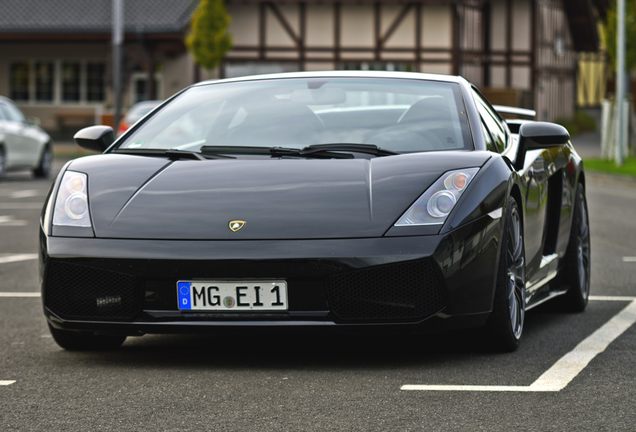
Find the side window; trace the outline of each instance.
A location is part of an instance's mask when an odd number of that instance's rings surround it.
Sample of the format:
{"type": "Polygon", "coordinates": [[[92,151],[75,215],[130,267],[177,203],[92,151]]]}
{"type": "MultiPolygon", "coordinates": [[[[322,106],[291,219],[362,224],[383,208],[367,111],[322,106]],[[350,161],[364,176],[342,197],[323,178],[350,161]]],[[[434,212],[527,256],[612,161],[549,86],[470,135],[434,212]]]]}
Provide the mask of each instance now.
{"type": "Polygon", "coordinates": [[[483,123],[492,136],[492,140],[493,140],[498,152],[503,152],[507,144],[507,138],[505,129],[500,120],[498,115],[494,112],[488,103],[484,100],[480,94],[473,90],[473,94],[475,99],[476,105],[482,119],[483,123]]]}
{"type": "Polygon", "coordinates": [[[21,123],[27,123],[26,119],[20,110],[16,107],[9,103],[8,104],[4,104],[4,109],[5,107],[4,113],[8,116],[9,120],[21,123]]]}
{"type": "Polygon", "coordinates": [[[492,137],[487,127],[484,122],[483,118],[481,119],[482,127],[484,139],[488,150],[494,152],[499,152],[498,148],[496,147],[492,137]]]}
{"type": "Polygon", "coordinates": [[[8,120],[8,116],[6,112],[6,109],[4,108],[4,104],[0,102],[0,120],[8,120]]]}

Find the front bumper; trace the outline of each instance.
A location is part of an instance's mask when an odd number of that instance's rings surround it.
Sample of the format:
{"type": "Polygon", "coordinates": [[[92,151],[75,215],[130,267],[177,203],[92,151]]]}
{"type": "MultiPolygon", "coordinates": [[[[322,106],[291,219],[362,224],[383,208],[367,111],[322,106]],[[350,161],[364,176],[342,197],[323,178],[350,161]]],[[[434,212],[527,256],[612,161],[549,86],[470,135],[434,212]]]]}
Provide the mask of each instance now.
{"type": "Polygon", "coordinates": [[[123,334],[209,332],[219,328],[290,327],[309,327],[349,329],[386,327],[423,331],[481,325],[491,311],[502,221],[484,217],[445,235],[355,239],[227,241],[178,241],[48,237],[41,233],[40,274],[45,315],[53,326],[64,329],[123,334]],[[178,310],[176,282],[183,279],[286,280],[288,287],[288,311],[261,313],[227,312],[182,312],[178,310]]]}

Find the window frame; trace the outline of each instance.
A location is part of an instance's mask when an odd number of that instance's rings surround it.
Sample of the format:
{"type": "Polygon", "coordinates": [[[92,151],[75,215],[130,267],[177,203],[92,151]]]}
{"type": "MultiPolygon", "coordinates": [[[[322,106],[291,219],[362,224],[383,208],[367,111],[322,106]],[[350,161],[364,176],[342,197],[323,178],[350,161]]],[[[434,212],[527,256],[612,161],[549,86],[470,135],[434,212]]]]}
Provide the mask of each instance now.
{"type": "MultiPolygon", "coordinates": [[[[100,59],[84,59],[62,58],[53,59],[47,58],[12,58],[8,62],[10,72],[14,64],[28,64],[28,98],[24,99],[20,98],[15,100],[20,103],[32,105],[45,106],[101,106],[107,101],[107,86],[105,80],[103,82],[103,99],[98,101],[96,100],[88,100],[88,64],[104,64],[104,72],[106,72],[108,65],[107,61],[100,59]],[[37,94],[36,71],[36,64],[52,63],[53,67],[53,93],[51,100],[38,100],[37,94]],[[79,77],[79,100],[64,100],[63,93],[64,93],[62,72],[64,64],[73,64],[71,63],[80,64],[79,77]]],[[[9,83],[9,95],[13,91],[12,83],[10,74],[9,83]]]]}
{"type": "Polygon", "coordinates": [[[511,134],[505,120],[492,106],[486,98],[481,93],[474,85],[471,89],[473,92],[473,97],[475,100],[475,104],[480,120],[482,128],[485,128],[484,133],[490,134],[497,153],[503,154],[511,147],[512,143],[511,134]],[[486,110],[489,115],[494,121],[498,122],[501,127],[502,133],[503,131],[504,143],[503,148],[500,149],[497,144],[494,135],[493,137],[490,130],[487,126],[486,128],[487,122],[482,113],[482,107],[486,110]]]}

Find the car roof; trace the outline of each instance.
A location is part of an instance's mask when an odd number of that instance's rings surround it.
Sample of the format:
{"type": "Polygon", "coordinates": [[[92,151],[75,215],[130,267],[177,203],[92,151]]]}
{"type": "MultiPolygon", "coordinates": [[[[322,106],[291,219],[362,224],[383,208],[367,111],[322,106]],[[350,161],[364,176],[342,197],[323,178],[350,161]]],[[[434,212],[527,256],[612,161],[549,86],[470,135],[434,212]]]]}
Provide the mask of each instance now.
{"type": "Polygon", "coordinates": [[[348,70],[346,71],[323,71],[301,72],[292,72],[269,74],[254,75],[215,80],[207,80],[193,85],[196,86],[202,86],[212,84],[277,79],[310,78],[389,78],[410,79],[434,81],[468,84],[468,81],[464,77],[459,76],[413,72],[370,71],[348,70]]]}
{"type": "Polygon", "coordinates": [[[160,100],[148,100],[144,101],[141,101],[134,104],[131,108],[137,107],[148,106],[156,106],[162,103],[164,101],[160,100]]]}

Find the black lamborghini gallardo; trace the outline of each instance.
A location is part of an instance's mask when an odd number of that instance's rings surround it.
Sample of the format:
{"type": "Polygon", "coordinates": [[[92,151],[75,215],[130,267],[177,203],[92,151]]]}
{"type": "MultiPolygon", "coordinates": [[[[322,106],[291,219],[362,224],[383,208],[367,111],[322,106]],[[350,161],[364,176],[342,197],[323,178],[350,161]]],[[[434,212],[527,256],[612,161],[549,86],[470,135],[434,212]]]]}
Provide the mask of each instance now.
{"type": "Polygon", "coordinates": [[[335,71],[255,76],[201,83],[187,88],[152,111],[115,141],[110,127],[95,126],[79,131],[74,138],[80,146],[102,152],[68,162],[54,182],[43,210],[40,229],[40,269],[44,312],[55,341],[65,349],[102,349],[120,346],[126,337],[154,333],[253,331],[277,328],[423,332],[462,328],[480,328],[485,340],[499,350],[515,350],[522,334],[525,311],[557,296],[561,308],[580,312],[587,306],[590,278],[590,239],[583,166],[563,126],[534,121],[514,122],[514,132],[477,89],[463,78],[413,73],[335,71]]]}

